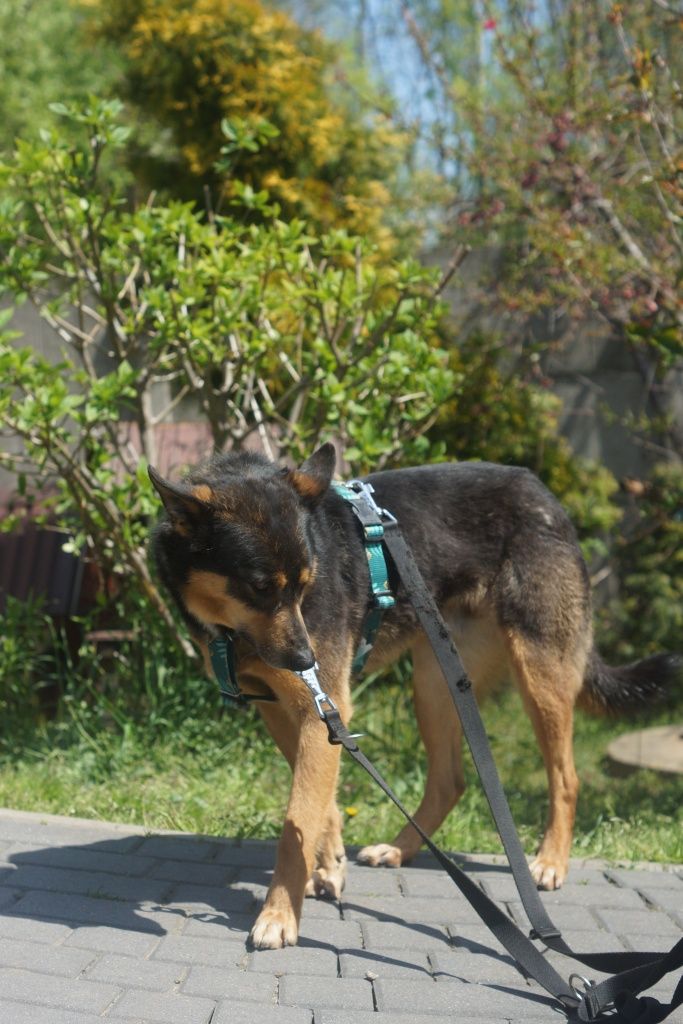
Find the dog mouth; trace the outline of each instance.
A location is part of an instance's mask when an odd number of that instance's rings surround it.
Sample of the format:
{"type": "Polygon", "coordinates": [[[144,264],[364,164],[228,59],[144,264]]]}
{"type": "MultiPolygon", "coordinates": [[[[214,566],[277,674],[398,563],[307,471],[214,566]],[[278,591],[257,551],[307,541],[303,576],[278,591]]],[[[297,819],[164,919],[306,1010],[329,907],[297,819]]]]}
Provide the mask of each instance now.
{"type": "Polygon", "coordinates": [[[238,659],[244,661],[248,659],[256,658],[266,663],[271,668],[298,673],[312,668],[317,662],[308,636],[295,646],[283,648],[274,646],[266,642],[260,642],[246,631],[242,629],[230,629],[220,624],[213,624],[212,628],[217,636],[228,637],[238,644],[238,659]]]}

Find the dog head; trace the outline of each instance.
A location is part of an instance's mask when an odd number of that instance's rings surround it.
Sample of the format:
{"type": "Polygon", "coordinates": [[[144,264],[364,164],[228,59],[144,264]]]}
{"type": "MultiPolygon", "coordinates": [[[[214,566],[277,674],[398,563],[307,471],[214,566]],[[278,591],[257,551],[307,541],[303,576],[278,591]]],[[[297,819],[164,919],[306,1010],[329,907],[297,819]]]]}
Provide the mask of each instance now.
{"type": "Polygon", "coordinates": [[[155,548],[162,576],[184,612],[211,636],[225,626],[247,641],[264,661],[276,668],[301,671],[314,665],[315,656],[300,608],[307,590],[314,582],[316,570],[314,514],[329,487],[335,464],[334,447],[327,443],[297,469],[284,471],[262,457],[238,453],[220,456],[203,469],[193,472],[183,484],[169,483],[150,466],[149,475],[164,504],[167,518],[156,531],[155,548]]]}

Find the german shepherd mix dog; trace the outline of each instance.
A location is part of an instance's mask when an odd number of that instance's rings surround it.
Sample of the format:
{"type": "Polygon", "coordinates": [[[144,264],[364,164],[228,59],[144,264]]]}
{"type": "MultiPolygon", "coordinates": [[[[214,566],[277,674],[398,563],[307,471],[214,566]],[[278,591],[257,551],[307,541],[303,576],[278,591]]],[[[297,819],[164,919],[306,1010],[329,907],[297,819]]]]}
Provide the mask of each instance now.
{"type": "MultiPolygon", "coordinates": [[[[250,936],[255,948],[274,948],[296,943],[304,894],[340,896],[345,880],[345,859],[336,794],[340,748],[330,745],[309,693],[296,673],[318,663],[321,686],[335,701],[347,726],[351,717],[350,673],[370,599],[367,561],[359,525],[347,502],[330,486],[335,464],[334,448],[327,443],[297,469],[283,469],[258,454],[224,454],[193,470],[182,484],[169,483],[150,468],[150,476],[164,504],[167,516],[154,533],[153,548],[163,582],[174,598],[211,672],[207,643],[224,629],[234,630],[239,683],[246,694],[276,696],[277,702],[257,704],[269,731],[292,768],[292,786],[271,887],[250,936]]],[[[541,889],[559,888],[567,873],[578,788],[572,749],[573,705],[615,712],[648,704],[678,670],[678,660],[662,654],[616,670],[605,665],[593,647],[588,574],[572,526],[557,501],[528,469],[481,463],[462,463],[393,470],[369,475],[377,503],[393,513],[444,616],[478,697],[507,677],[515,681],[534,728],[548,775],[550,810],[545,834],[530,870],[541,889]]],[[[464,791],[459,720],[433,654],[400,583],[390,577],[397,604],[387,613],[366,668],[371,671],[391,663],[406,649],[412,652],[414,705],[429,763],[425,792],[415,818],[428,834],[437,829],[464,791]]],[[[393,840],[362,849],[358,860],[369,865],[399,866],[413,858],[422,843],[412,826],[405,826],[393,840]]]]}

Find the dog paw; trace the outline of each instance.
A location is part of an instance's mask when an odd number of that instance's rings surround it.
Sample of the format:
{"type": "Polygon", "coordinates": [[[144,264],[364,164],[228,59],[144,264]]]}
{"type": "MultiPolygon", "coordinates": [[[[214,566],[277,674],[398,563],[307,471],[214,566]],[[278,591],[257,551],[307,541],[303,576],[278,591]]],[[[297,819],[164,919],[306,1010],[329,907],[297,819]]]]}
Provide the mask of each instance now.
{"type": "Polygon", "coordinates": [[[360,850],[357,856],[358,863],[372,866],[400,867],[402,862],[402,853],[399,848],[388,844],[378,844],[373,846],[367,846],[360,850]]]}
{"type": "Polygon", "coordinates": [[[566,877],[567,871],[567,867],[559,862],[543,856],[539,854],[532,862],[530,866],[530,870],[532,877],[540,889],[549,891],[559,889],[562,885],[566,877]]]}
{"type": "Polygon", "coordinates": [[[265,906],[259,915],[250,933],[249,942],[256,949],[275,949],[290,945],[296,945],[298,938],[298,926],[294,914],[290,911],[285,911],[265,906]]]}
{"type": "Polygon", "coordinates": [[[314,871],[311,879],[316,897],[336,900],[340,900],[346,881],[347,866],[346,857],[342,857],[335,867],[331,869],[320,867],[314,871]]]}

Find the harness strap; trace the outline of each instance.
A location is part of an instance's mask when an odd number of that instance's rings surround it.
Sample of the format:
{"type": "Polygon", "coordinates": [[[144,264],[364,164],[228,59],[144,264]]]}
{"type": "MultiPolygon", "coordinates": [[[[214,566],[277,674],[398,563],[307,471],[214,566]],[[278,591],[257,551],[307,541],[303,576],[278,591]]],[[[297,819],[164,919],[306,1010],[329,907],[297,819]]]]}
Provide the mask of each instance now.
{"type": "Polygon", "coordinates": [[[225,629],[220,635],[212,639],[208,644],[209,654],[213,671],[216,678],[224,705],[233,708],[247,708],[252,702],[259,701],[272,702],[278,699],[273,695],[262,695],[246,694],[241,690],[237,676],[234,645],[234,635],[232,630],[225,629]]]}
{"type": "Polygon", "coordinates": [[[359,500],[366,488],[372,490],[371,486],[360,481],[353,480],[346,483],[333,482],[332,486],[340,496],[348,502],[362,527],[369,572],[372,603],[366,615],[363,625],[363,634],[352,663],[352,673],[362,672],[382,622],[384,612],[396,603],[389,585],[387,568],[383,550],[384,524],[376,515],[367,517],[364,506],[359,500]]]}

